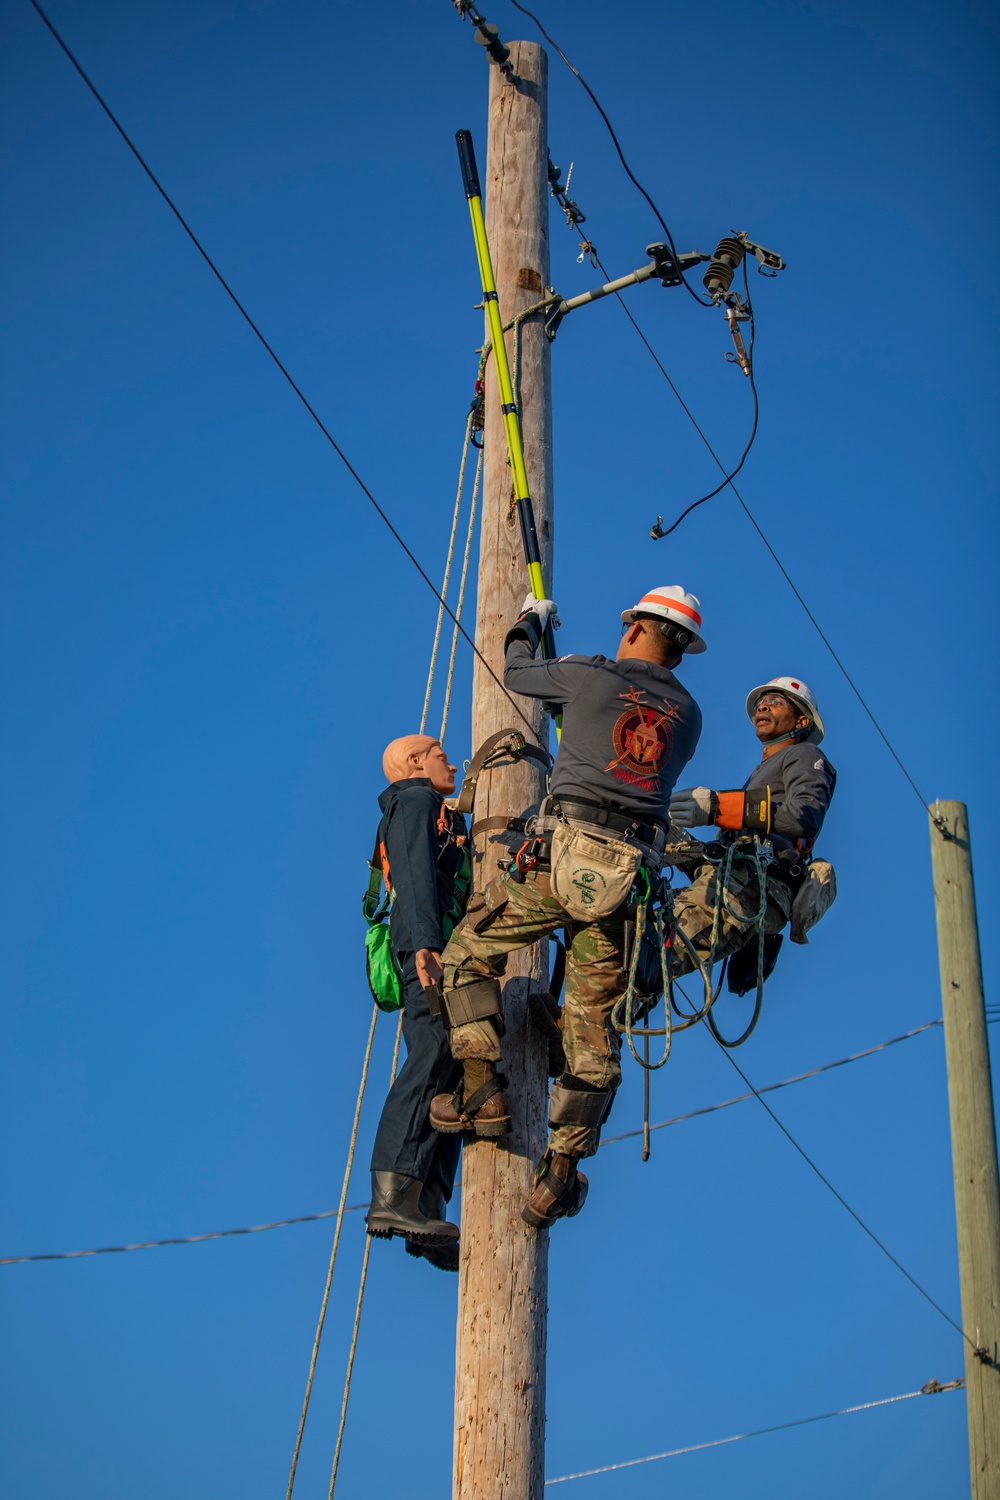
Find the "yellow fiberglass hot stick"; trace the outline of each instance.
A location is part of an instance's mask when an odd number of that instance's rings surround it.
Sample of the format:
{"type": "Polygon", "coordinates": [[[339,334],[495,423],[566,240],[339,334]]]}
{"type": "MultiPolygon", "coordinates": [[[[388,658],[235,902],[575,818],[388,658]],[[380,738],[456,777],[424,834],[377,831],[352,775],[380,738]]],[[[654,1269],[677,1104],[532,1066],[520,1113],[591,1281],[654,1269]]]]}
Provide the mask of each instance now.
{"type": "MultiPolygon", "coordinates": [[[[456,133],[465,190],[469,205],[503,417],[503,421],[513,478],[518,517],[531,590],[536,599],[545,598],[545,591],[540,552],[525,466],[521,431],[512,384],[483,211],[482,198],[471,134],[467,129],[456,133]]],[[[555,657],[551,628],[547,627],[543,643],[544,656],[555,657]]]]}

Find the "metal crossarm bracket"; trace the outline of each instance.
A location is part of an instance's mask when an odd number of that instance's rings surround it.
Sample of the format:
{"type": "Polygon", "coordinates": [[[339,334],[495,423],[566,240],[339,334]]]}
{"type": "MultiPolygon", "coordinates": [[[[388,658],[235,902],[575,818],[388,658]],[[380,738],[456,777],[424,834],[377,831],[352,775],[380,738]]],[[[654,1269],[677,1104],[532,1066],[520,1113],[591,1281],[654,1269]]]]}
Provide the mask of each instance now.
{"type": "Polygon", "coordinates": [[[574,297],[560,301],[549,316],[545,325],[546,336],[553,341],[564,316],[573,310],[647,280],[658,279],[665,288],[681,285],[683,273],[710,258],[707,254],[695,251],[682,254],[675,259],[667,245],[657,242],[646,246],[646,253],[652,257],[648,264],[622,277],[574,297]]]}

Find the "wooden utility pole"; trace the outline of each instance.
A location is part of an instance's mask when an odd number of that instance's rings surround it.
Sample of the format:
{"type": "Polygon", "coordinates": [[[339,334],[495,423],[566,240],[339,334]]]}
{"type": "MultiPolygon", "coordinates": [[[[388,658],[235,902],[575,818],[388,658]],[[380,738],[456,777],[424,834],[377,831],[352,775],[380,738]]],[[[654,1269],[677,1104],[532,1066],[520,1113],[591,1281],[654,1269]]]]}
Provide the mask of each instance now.
{"type": "MultiPolygon", "coordinates": [[[[504,1061],[512,1119],[511,1133],[499,1142],[468,1140],[463,1152],[453,1500],[542,1500],[544,1471],[545,1376],[548,1232],[529,1229],[519,1217],[532,1188],[534,1164],[545,1149],[548,1094],[544,1045],[525,1015],[529,983],[545,988],[545,944],[510,957],[506,971],[504,1061]]],[[[505,323],[542,297],[549,278],[547,163],[547,57],[535,43],[509,44],[517,86],[508,85],[497,68],[490,67],[488,139],[483,187],[499,305],[505,323]]],[[[491,669],[502,679],[504,636],[529,589],[492,361],[487,370],[484,478],[476,644],[491,669]]],[[[550,584],[552,555],[552,466],[550,350],[539,318],[531,317],[507,338],[521,415],[526,464],[546,580],[550,584]]],[[[520,815],[543,796],[542,779],[535,764],[526,760],[494,771],[479,782],[476,816],[520,815]]],[[[503,727],[526,728],[502,690],[476,660],[472,728],[474,747],[503,727]]],[[[497,857],[506,846],[486,840],[477,871],[477,890],[497,874],[497,857]]],[[[544,745],[547,732],[539,705],[516,699],[544,745]]]]}
{"type": "Polygon", "coordinates": [[[930,829],[947,1063],[963,1328],[980,1348],[965,1347],[965,1362],[972,1500],[995,1500],[1000,1494],[1000,1188],[990,1066],[967,808],[955,800],[932,805],[930,829]]]}

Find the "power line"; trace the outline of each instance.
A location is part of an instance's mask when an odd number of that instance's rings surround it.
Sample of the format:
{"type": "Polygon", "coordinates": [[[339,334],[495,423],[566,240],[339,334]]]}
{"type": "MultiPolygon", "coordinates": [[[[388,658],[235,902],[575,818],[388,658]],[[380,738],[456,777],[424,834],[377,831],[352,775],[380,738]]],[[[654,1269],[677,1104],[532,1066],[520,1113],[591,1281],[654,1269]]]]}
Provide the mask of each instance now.
{"type": "Polygon", "coordinates": [[[657,205],[647,190],[634,174],[625,156],[617,135],[608,116],[591,88],[578,70],[544,27],[536,15],[517,0],[510,0],[517,10],[529,17],[547,42],[554,48],[585,90],[597,109],[610,135],[618,156],[627,175],[651,208],[665,235],[677,270],[686,289],[695,301],[706,307],[714,306],[713,302],[700,296],[686,280],[680,268],[679,257],[672,233],[657,205]]]}
{"type": "MultiPolygon", "coordinates": [[[[925,810],[929,805],[815,616],[733,481],[745,462],[756,435],[758,420],[758,400],[751,369],[751,386],[754,402],[754,421],[750,439],[736,467],[729,473],[620,293],[616,293],[617,300],[724,477],[722,484],[686,509],[663,535],[669,535],[692,510],[729,486],[850,688],[925,810]]],[[[627,174],[651,206],[666,235],[676,264],[677,254],[671,233],[653,200],[631,171],[609,118],[586,81],[533,13],[517,0],[510,0],[517,10],[528,16],[578,79],[596,106],[611,136],[627,174]]],[[[594,257],[607,280],[611,278],[594,251],[594,257]]],[[[702,301],[684,281],[685,286],[698,301],[702,301]]]]}
{"type": "MultiPolygon", "coordinates": [[[[330,1210],[273,1221],[255,1226],[235,1228],[183,1237],[172,1237],[128,1244],[94,1248],[71,1252],[53,1253],[0,1258],[0,1266],[27,1262],[65,1260],[107,1254],[115,1254],[174,1245],[192,1244],[226,1237],[258,1233],[282,1227],[336,1217],[341,1210],[330,1210]]],[[[344,1212],[352,1212],[369,1207],[367,1202],[344,1206],[344,1212]]]]}
{"type": "MultiPolygon", "coordinates": [[[[701,1017],[702,1021],[720,1049],[751,1092],[802,1158],[849,1214],[889,1260],[904,1276],[920,1294],[978,1354],[979,1346],[899,1261],[875,1233],[833,1185],[763,1098],[736,1061],[731,1052],[721,1044],[707,1025],[707,1017],[701,1017]]],[[[695,1012],[696,1008],[679,984],[674,984],[695,1012]]]]}
{"type": "MultiPolygon", "coordinates": [[[[756,439],[759,422],[759,402],[753,369],[753,351],[755,340],[755,321],[751,310],[751,334],[748,352],[748,375],[753,404],[753,419],[749,438],[735,467],[728,474],[720,461],[716,459],[724,475],[723,481],[713,489],[687,506],[665,531],[655,530],[655,539],[660,540],[670,535],[692,511],[716,496],[732,482],[742,469],[756,439]]],[[[620,292],[615,292],[616,299],[649,352],[683,408],[706,443],[708,442],[683,399],[627,305],[620,292]]],[[[607,280],[611,279],[609,273],[594,250],[594,259],[607,280]]],[[[747,284],[746,266],[744,261],[743,273],[745,288],[747,284]]],[[[749,309],[749,293],[746,303],[749,309]]]]}
{"type": "Polygon", "coordinates": [[[892,757],[917,796],[925,813],[928,805],[913,777],[892,744],[825,632],[733,481],[743,464],[756,434],[757,422],[757,396],[754,388],[755,419],[750,441],[735,469],[730,475],[637,321],[619,293],[617,300],[710,454],[725,478],[717,488],[685,510],[664,535],[668,535],[693,508],[717,494],[728,485],[832,658],[892,757]]]}
{"type": "Polygon", "coordinates": [[[883,1407],[925,1395],[934,1395],[964,1388],[964,1378],[959,1378],[946,1384],[931,1380],[918,1390],[851,1406],[841,1409],[733,1435],[656,1454],[555,1477],[545,1481],[546,1486],[617,1471],[660,1460],[702,1451],[759,1436],[766,1435],[846,1415],[883,1407]]]}
{"type": "MultiPolygon", "coordinates": [[[[340,1212],[339,1208],[321,1212],[293,1217],[244,1228],[229,1229],[183,1237],[176,1237],[70,1252],[29,1255],[0,1258],[0,1266],[40,1261],[63,1260],[177,1245],[191,1244],[226,1237],[256,1233],[334,1217],[340,1212]]],[[[650,1130],[658,1130],[729,1107],[766,1092],[783,1088],[872,1055],[943,1024],[940,1019],[934,1019],[913,1030],[872,1047],[776,1083],[762,1086],[755,1091],[697,1109],[650,1126],[650,1130]]],[[[638,1130],[605,1139],[602,1147],[641,1135],[642,1131],[638,1130]]],[[[343,1212],[349,1213],[367,1209],[370,1204],[366,1201],[345,1205],[343,1212]]]]}
{"type": "MultiPolygon", "coordinates": [[[[905,1033],[872,1047],[783,1080],[711,1105],[702,1107],[648,1126],[650,1131],[660,1130],[688,1120],[700,1117],[750,1099],[767,1092],[776,1091],[872,1055],[933,1028],[943,1025],[943,1020],[935,1019],[905,1033]]],[[[643,1136],[644,1130],[638,1129],[603,1139],[601,1143],[602,1147],[625,1140],[643,1136]]]]}
{"type": "Polygon", "coordinates": [[[246,323],[414,567],[459,630],[489,675],[495,681],[532,734],[536,733],[534,725],[506,689],[500,679],[479,651],[471,637],[442,598],[433,582],[289,371],[194,232],[182,213],[154,173],[95,85],[42,8],[37,0],[30,3],[173,215],[246,323]]]}

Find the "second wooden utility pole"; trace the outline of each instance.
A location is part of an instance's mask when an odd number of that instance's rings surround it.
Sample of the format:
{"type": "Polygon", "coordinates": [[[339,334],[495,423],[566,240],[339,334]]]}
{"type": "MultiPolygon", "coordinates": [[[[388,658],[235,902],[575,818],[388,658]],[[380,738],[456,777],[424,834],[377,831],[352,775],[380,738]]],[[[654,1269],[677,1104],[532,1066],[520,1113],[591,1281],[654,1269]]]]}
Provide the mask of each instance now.
{"type": "MultiPolygon", "coordinates": [[[[464,1147],[455,1407],[454,1500],[542,1500],[544,1475],[545,1372],[548,1232],[529,1229],[519,1217],[532,1188],[534,1164],[546,1147],[547,1086],[544,1045],[525,1015],[529,984],[545,988],[545,943],[510,957],[504,994],[505,1034],[503,1050],[513,1128],[500,1142],[469,1140],[464,1147]]],[[[549,278],[547,166],[547,57],[537,44],[516,41],[509,46],[518,84],[508,85],[497,68],[490,68],[488,144],[483,182],[487,225],[501,314],[506,322],[542,297],[549,278]]],[[[503,638],[529,589],[492,361],[487,372],[484,480],[476,644],[492,671],[503,678],[503,638]]],[[[552,464],[550,350],[539,318],[531,318],[507,336],[546,583],[550,585],[552,556],[552,464]]],[[[520,815],[544,794],[535,763],[522,761],[493,771],[480,782],[476,816],[520,815]]],[[[477,659],[474,678],[473,746],[504,727],[527,728],[505,695],[477,659]]],[[[475,882],[479,890],[494,876],[505,845],[486,839],[475,882]]],[[[547,732],[539,704],[516,699],[543,745],[547,732]]]]}
{"type": "Polygon", "coordinates": [[[1000,1187],[989,1055],[967,808],[958,801],[939,801],[932,806],[930,827],[947,1065],[963,1327],[979,1348],[965,1347],[966,1388],[972,1493],[973,1500],[996,1500],[1000,1492],[1000,1187]]]}

